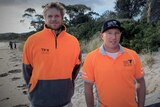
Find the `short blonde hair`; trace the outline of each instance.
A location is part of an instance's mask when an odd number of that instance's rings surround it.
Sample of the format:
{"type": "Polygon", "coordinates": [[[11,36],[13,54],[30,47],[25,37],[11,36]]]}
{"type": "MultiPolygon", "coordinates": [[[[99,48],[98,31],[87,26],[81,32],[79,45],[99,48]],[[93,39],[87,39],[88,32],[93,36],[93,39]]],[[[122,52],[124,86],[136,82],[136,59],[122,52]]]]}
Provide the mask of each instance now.
{"type": "Polygon", "coordinates": [[[55,8],[60,11],[60,12],[62,16],[63,19],[65,12],[65,8],[58,2],[52,2],[48,4],[47,3],[44,7],[43,14],[44,18],[48,9],[55,8]]]}

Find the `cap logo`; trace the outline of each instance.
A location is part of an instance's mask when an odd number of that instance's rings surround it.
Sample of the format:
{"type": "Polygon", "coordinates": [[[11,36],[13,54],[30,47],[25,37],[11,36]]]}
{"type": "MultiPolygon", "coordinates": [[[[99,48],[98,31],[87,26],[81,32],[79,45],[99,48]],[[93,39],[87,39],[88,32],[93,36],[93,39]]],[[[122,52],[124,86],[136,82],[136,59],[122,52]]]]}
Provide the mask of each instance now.
{"type": "Polygon", "coordinates": [[[107,26],[110,27],[115,26],[119,27],[118,26],[116,21],[110,21],[112,22],[108,22],[107,26]]]}
{"type": "Polygon", "coordinates": [[[103,25],[101,31],[102,33],[109,29],[116,28],[120,30],[121,31],[123,31],[123,27],[121,27],[121,25],[119,21],[115,20],[108,20],[110,21],[106,21],[103,25]]]}

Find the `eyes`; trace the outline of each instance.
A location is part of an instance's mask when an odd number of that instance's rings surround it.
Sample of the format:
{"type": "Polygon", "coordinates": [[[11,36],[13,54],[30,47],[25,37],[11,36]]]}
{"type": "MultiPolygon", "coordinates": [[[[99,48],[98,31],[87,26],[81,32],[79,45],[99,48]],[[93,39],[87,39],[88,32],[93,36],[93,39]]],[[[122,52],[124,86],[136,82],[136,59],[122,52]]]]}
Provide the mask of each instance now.
{"type": "Polygon", "coordinates": [[[60,18],[60,15],[48,15],[48,18],[60,18]]]}
{"type": "Polygon", "coordinates": [[[102,37],[109,38],[120,38],[122,33],[119,29],[110,29],[106,31],[102,34],[102,37]]]}
{"type": "Polygon", "coordinates": [[[121,35],[121,32],[116,31],[118,32],[113,32],[107,31],[109,32],[105,32],[109,35],[121,35]]]}

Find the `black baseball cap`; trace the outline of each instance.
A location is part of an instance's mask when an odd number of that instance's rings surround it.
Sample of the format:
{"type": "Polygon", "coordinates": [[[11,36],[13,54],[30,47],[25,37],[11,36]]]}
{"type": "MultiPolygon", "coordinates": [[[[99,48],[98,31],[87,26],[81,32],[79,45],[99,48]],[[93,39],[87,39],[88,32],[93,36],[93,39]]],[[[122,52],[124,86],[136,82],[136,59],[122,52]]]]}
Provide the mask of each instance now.
{"type": "Polygon", "coordinates": [[[112,19],[113,20],[109,20],[105,21],[102,27],[101,33],[102,33],[109,29],[116,28],[120,30],[121,32],[125,29],[122,27],[121,28],[121,24],[118,20],[112,19]]]}

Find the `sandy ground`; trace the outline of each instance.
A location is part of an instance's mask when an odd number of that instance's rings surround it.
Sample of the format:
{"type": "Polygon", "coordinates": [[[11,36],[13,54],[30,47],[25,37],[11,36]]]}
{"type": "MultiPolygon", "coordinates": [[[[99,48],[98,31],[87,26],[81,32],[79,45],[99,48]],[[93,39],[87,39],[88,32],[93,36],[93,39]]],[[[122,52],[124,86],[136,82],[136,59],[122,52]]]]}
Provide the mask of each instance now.
{"type": "MultiPolygon", "coordinates": [[[[28,107],[29,103],[27,95],[27,90],[25,86],[25,83],[23,79],[22,73],[21,56],[21,52],[17,49],[10,50],[7,43],[0,42],[0,107],[28,107]]],[[[144,69],[145,71],[145,77],[147,89],[146,104],[144,105],[147,105],[155,103],[160,102],[160,66],[159,68],[160,62],[160,52],[156,53],[154,53],[154,57],[155,61],[154,65],[151,67],[146,66],[144,69]]],[[[86,107],[85,99],[84,97],[83,82],[81,79],[81,72],[80,72],[75,82],[75,93],[72,99],[73,107],[86,107]]],[[[142,59],[144,59],[142,55],[142,59]]]]}
{"type": "Polygon", "coordinates": [[[0,43],[0,107],[26,107],[28,106],[24,106],[29,104],[28,99],[26,94],[27,90],[25,87],[25,84],[23,79],[22,72],[21,67],[22,69],[21,62],[21,53],[18,49],[10,50],[7,43],[0,43]]]}

